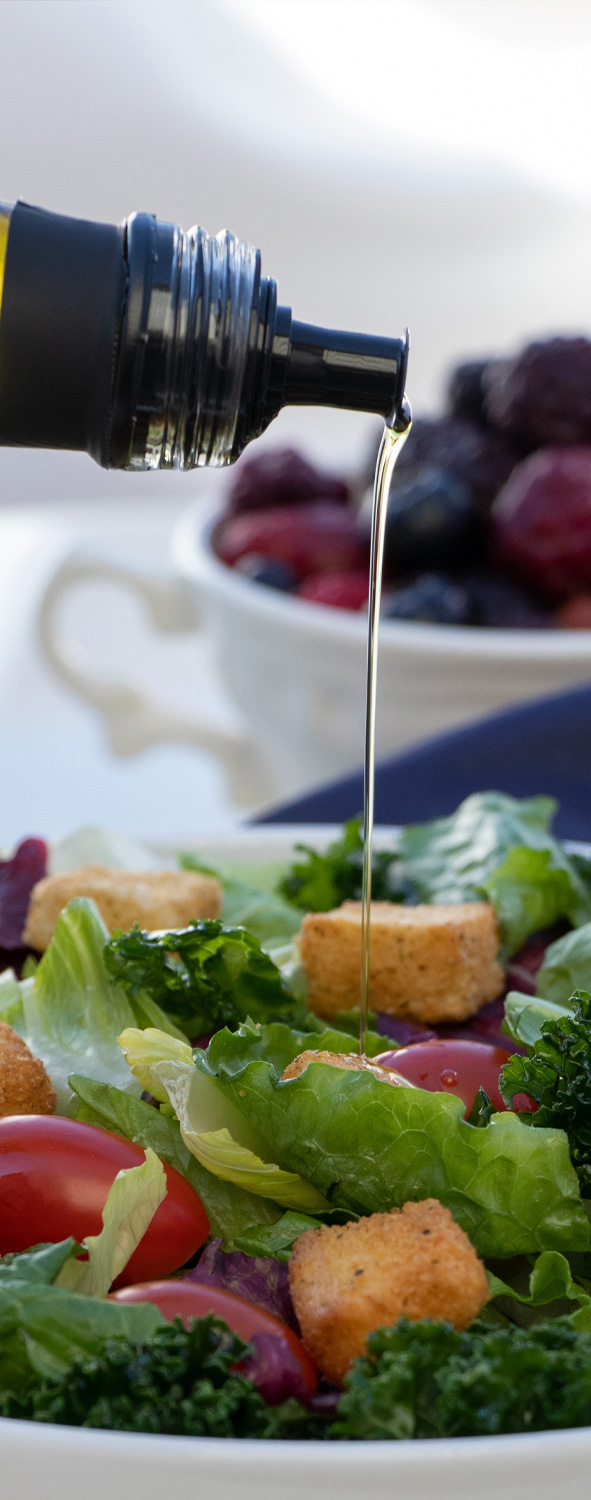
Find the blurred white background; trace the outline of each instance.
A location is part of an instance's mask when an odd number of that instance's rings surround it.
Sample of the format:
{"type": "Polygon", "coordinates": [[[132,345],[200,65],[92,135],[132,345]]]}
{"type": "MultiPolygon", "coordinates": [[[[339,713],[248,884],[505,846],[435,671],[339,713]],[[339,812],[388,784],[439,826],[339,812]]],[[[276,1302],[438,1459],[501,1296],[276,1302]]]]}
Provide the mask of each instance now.
{"type": "MultiPolygon", "coordinates": [[[[264,271],[278,281],[280,298],[303,320],[386,333],[412,328],[410,392],[415,411],[436,410],[447,368],[460,356],[503,352],[538,332],[588,331],[591,321],[591,4],[584,0],[77,0],[0,0],[0,198],[24,198],[62,212],[112,220],[140,208],[214,233],[223,225],[261,247],[264,271]]],[[[194,834],[234,819],[217,767],[196,752],[164,747],[126,764],[110,759],[96,720],[49,680],[35,654],[32,623],[35,596],[56,549],[83,537],[94,546],[141,559],[162,558],[172,522],[188,499],[224,476],[103,473],[85,456],[0,450],[0,578],[18,580],[18,629],[0,628],[0,844],[30,829],[62,834],[79,821],[111,822],[131,833],[194,834]]],[[[185,641],[154,647],[139,614],[129,625],[130,602],[98,594],[72,613],[72,629],[115,653],[125,646],[167,695],[195,701],[217,689],[185,641]]],[[[295,440],[314,457],[352,467],[363,460],[373,431],[367,417],[301,410],[282,413],[263,442],[295,440]]]]}

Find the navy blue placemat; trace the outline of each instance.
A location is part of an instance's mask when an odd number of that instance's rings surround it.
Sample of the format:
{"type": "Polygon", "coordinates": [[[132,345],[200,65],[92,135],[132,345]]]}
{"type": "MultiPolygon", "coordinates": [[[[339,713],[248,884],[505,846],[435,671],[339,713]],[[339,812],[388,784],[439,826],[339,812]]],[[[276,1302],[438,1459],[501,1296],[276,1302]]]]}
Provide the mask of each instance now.
{"type": "MultiPolygon", "coordinates": [[[[376,766],[376,822],[390,824],[413,822],[448,814],[471,792],[496,789],[520,797],[543,793],[555,796],[560,805],[554,826],[557,835],[591,841],[591,686],[584,687],[503,712],[417,745],[376,766]]],[[[339,822],[362,811],[363,777],[360,771],[258,815],[256,823],[339,822]]]]}

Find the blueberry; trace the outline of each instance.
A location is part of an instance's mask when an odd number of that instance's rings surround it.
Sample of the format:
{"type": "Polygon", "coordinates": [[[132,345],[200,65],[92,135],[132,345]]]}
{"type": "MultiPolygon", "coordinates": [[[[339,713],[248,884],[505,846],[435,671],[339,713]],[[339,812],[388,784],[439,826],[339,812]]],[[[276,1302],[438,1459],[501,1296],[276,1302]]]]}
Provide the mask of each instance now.
{"type": "Polygon", "coordinates": [[[440,574],[424,573],[404,589],[389,592],[383,599],[382,618],[450,625],[465,625],[472,622],[472,602],[469,592],[461,585],[440,574]]]}
{"type": "Polygon", "coordinates": [[[283,562],[254,553],[248,553],[239,558],[235,565],[236,570],[240,572],[252,581],[283,592],[289,592],[295,589],[298,580],[293,569],[283,562]]]}
{"type": "Polygon", "coordinates": [[[481,544],[481,527],[473,505],[471,492],[464,480],[441,468],[423,467],[391,491],[386,527],[385,553],[387,566],[397,572],[429,570],[455,566],[476,559],[481,544]]]}

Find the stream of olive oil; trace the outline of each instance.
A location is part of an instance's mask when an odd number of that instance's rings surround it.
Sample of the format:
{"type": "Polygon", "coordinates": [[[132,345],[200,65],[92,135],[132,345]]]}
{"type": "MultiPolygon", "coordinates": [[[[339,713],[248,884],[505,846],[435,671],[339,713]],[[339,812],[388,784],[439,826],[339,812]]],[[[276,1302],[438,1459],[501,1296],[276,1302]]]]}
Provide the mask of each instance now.
{"type": "Polygon", "coordinates": [[[390,486],[396,461],[411,427],[411,409],[405,398],[390,425],[386,424],[377,459],[374,483],[371,530],[367,658],[364,769],[363,856],[361,930],[360,1041],[360,1055],[363,1056],[369,1004],[369,981],[371,917],[372,858],[374,815],[376,696],[377,682],[379,630],[385,527],[390,486]]]}

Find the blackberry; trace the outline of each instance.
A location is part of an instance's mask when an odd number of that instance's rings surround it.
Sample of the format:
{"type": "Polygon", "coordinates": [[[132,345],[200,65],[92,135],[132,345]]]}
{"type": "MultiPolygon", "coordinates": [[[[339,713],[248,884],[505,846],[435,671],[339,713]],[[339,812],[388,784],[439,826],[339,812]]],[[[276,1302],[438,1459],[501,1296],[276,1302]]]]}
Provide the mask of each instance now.
{"type": "Polygon", "coordinates": [[[393,482],[394,491],[410,471],[426,466],[443,469],[454,474],[468,485],[475,501],[482,509],[486,509],[498,491],[506,481],[518,460],[518,454],[502,433],[486,429],[473,422],[458,418],[445,417],[436,419],[419,418],[414,421],[411,431],[398,459],[393,482]]]}
{"type": "Polygon", "coordinates": [[[473,608],[473,623],[482,626],[496,628],[533,629],[551,627],[554,623],[551,612],[543,608],[537,599],[520,586],[501,574],[483,574],[465,576],[463,582],[471,597],[473,608]]]}
{"type": "Polygon", "coordinates": [[[550,340],[530,343],[515,359],[494,363],[486,373],[486,413],[490,423],[511,437],[525,453],[541,447],[591,444],[591,340],[584,337],[570,338],[557,337],[550,340]]]}
{"type": "Polygon", "coordinates": [[[235,468],[229,488],[227,509],[230,515],[276,506],[309,503],[320,500],[330,500],[346,504],[350,498],[349,486],[341,478],[316,469],[295,450],[290,448],[272,448],[250,454],[240,459],[235,468]]]}

